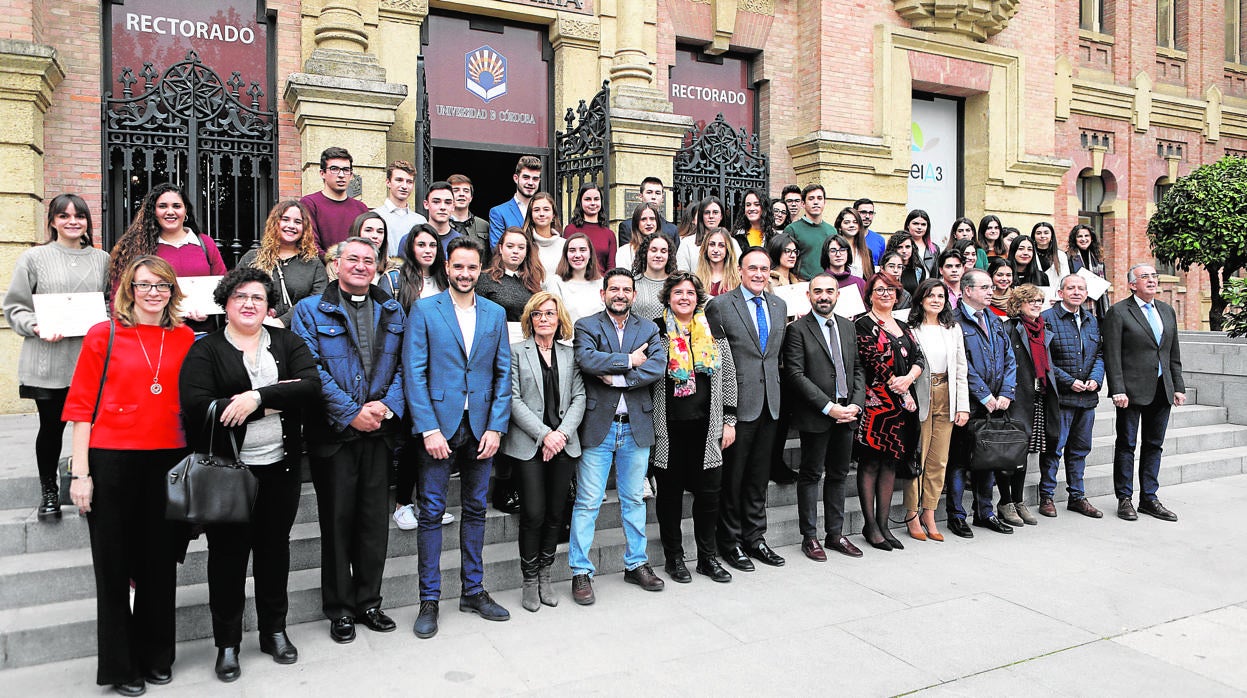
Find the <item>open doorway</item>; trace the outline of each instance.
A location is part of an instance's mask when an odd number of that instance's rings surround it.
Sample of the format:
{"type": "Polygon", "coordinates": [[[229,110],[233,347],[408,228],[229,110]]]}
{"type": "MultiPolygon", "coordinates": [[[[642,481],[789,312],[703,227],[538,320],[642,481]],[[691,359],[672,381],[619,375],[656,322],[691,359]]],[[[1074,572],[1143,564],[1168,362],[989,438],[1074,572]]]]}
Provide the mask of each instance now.
{"type": "Polygon", "coordinates": [[[474,214],[486,219],[490,209],[510,199],[515,194],[515,185],[512,178],[517,160],[524,154],[534,154],[543,161],[543,175],[542,190],[548,190],[546,178],[550,171],[548,156],[543,153],[531,153],[509,152],[496,149],[475,149],[452,147],[439,147],[435,145],[433,161],[433,181],[444,180],[454,173],[467,176],[473,183],[474,194],[471,208],[474,214]]]}

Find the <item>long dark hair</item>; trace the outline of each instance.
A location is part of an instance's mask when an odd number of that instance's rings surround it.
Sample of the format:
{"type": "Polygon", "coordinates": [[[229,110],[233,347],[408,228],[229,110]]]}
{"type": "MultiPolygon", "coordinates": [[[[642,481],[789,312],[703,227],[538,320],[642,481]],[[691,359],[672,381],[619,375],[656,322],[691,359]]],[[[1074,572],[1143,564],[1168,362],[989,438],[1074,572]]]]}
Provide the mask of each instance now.
{"type": "Polygon", "coordinates": [[[1039,260],[1033,239],[1019,234],[1010,244],[1008,258],[1013,267],[1015,287],[1026,283],[1032,283],[1036,285],[1047,286],[1047,279],[1040,268],[1039,260]],[[1017,252],[1021,245],[1029,243],[1032,248],[1032,259],[1028,265],[1021,266],[1016,259],[1017,252]]]}
{"type": "Polygon", "coordinates": [[[1067,241],[1067,252],[1071,257],[1075,254],[1081,254],[1081,250],[1077,245],[1076,239],[1079,231],[1084,229],[1089,232],[1091,240],[1088,250],[1093,258],[1094,262],[1102,262],[1102,252],[1098,236],[1095,231],[1091,226],[1084,224],[1077,224],[1071,228],[1067,241]]]}
{"type": "Polygon", "coordinates": [[[695,243],[699,246],[704,243],[705,236],[710,230],[704,223],[704,211],[712,204],[718,205],[723,213],[723,204],[717,197],[709,196],[704,198],[684,216],[678,232],[680,236],[695,235],[695,243]]]}
{"type": "Polygon", "coordinates": [[[973,221],[966,217],[959,217],[953,221],[950,230],[946,249],[950,249],[954,242],[958,241],[956,234],[957,228],[963,224],[968,225],[971,231],[971,236],[970,241],[976,243],[978,238],[977,229],[973,221]]]}
{"type": "Polygon", "coordinates": [[[632,271],[634,276],[643,275],[648,268],[648,250],[653,241],[660,239],[666,242],[668,249],[668,259],[663,271],[669,275],[676,271],[676,247],[674,241],[667,235],[659,231],[644,236],[641,241],[634,257],[632,271]]]}
{"type": "Polygon", "coordinates": [[[1040,262],[1040,268],[1043,272],[1052,267],[1056,267],[1058,279],[1069,271],[1060,269],[1059,256],[1059,250],[1055,233],[1055,229],[1051,223],[1041,221],[1033,225],[1030,236],[1034,244],[1035,256],[1040,262]],[[1039,228],[1047,228],[1052,234],[1047,248],[1041,250],[1037,245],[1036,233],[1039,228]]]}
{"type": "Polygon", "coordinates": [[[994,256],[1005,256],[1007,253],[1004,243],[1004,227],[999,217],[991,214],[987,214],[982,217],[977,228],[977,234],[976,239],[979,249],[983,249],[987,253],[994,252],[994,256]],[[999,230],[999,234],[996,240],[990,242],[986,240],[985,231],[990,222],[995,222],[999,230]]]}
{"type": "Polygon", "coordinates": [[[597,190],[602,199],[602,207],[599,212],[597,224],[605,227],[604,219],[606,200],[601,187],[595,182],[587,182],[580,185],[576,198],[576,203],[574,207],[570,221],[571,225],[578,227],[584,226],[586,222],[582,204],[582,200],[585,193],[592,190],[597,190]]]}
{"type": "Polygon", "coordinates": [[[954,322],[951,305],[948,300],[949,290],[941,279],[929,278],[922,281],[914,292],[910,307],[911,308],[907,324],[912,329],[917,329],[925,320],[925,310],[922,305],[925,298],[931,296],[935,288],[942,288],[945,293],[944,307],[937,314],[937,322],[945,328],[952,327],[954,322]]]}
{"type": "Polygon", "coordinates": [[[400,284],[398,300],[406,312],[420,298],[423,291],[424,276],[414,252],[415,241],[422,234],[431,236],[435,244],[435,256],[429,271],[432,282],[437,286],[439,291],[444,290],[449,286],[448,279],[445,269],[446,256],[443,247],[435,229],[428,223],[416,225],[404,239],[400,255],[403,261],[400,271],[400,284]]]}
{"type": "Polygon", "coordinates": [[[49,236],[47,243],[56,241],[58,234],[53,226],[56,216],[66,211],[71,204],[75,208],[75,213],[85,215],[86,219],[86,230],[80,238],[81,247],[91,247],[93,243],[93,221],[90,210],[87,204],[79,195],[71,193],[64,193],[55,197],[49,202],[47,214],[47,227],[49,236]]]}
{"type": "Polygon", "coordinates": [[[731,233],[746,233],[751,229],[751,225],[746,216],[745,211],[746,202],[749,196],[753,195],[758,199],[761,209],[761,216],[758,223],[763,236],[763,244],[770,238],[772,229],[772,215],[770,209],[770,199],[758,189],[748,189],[741,198],[731,225],[731,233]]]}

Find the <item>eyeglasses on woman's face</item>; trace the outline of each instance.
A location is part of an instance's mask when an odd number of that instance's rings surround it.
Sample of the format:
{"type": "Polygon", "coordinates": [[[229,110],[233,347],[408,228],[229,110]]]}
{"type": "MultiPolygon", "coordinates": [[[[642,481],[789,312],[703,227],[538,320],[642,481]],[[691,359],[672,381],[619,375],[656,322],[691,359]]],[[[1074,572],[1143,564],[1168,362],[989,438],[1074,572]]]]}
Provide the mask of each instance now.
{"type": "Polygon", "coordinates": [[[164,282],[156,283],[132,282],[132,288],[139,293],[148,293],[154,290],[160,294],[170,293],[175,285],[172,283],[164,282]]]}

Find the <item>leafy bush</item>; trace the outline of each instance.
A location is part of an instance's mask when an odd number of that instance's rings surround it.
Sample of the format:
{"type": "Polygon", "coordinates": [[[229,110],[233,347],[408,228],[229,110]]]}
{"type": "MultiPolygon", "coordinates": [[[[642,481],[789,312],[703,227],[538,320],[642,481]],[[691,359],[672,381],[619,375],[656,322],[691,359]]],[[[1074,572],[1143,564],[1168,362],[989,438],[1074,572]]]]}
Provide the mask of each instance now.
{"type": "Polygon", "coordinates": [[[1224,316],[1223,329],[1232,337],[1247,336],[1247,278],[1230,278],[1227,283],[1222,295],[1228,306],[1224,316]]]}

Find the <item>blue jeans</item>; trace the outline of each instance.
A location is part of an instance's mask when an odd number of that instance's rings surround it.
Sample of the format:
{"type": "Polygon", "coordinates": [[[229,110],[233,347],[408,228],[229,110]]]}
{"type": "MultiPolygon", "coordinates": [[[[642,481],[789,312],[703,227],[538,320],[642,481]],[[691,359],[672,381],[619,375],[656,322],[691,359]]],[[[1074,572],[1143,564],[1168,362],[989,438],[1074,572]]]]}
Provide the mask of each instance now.
{"type": "Polygon", "coordinates": [[[452,463],[458,462],[461,485],[460,535],[462,596],[469,596],[483,591],[483,570],[482,551],[484,542],[486,499],[493,459],[477,460],[476,455],[479,443],[472,433],[466,414],[457,432],[449,439],[450,455],[444,459],[436,459],[430,456],[421,443],[411,443],[412,447],[419,448],[419,509],[417,539],[419,562],[420,600],[440,600],[441,590],[442,517],[444,513],[452,463]]]}
{"type": "Polygon", "coordinates": [[[1082,499],[1086,497],[1083,482],[1086,458],[1092,447],[1092,443],[1095,411],[1094,407],[1082,407],[1060,406],[1059,432],[1051,450],[1040,455],[1040,477],[1039,490],[1040,498],[1053,498],[1055,490],[1057,473],[1061,460],[1064,456],[1067,488],[1071,500],[1082,499]]]}
{"type": "Polygon", "coordinates": [[[1142,493],[1140,502],[1149,502],[1157,499],[1159,468],[1171,407],[1170,400],[1172,396],[1166,395],[1162,381],[1158,379],[1155,395],[1148,406],[1136,406],[1133,402],[1126,408],[1116,408],[1116,436],[1114,452],[1114,489],[1118,499],[1132,499],[1133,493],[1135,449],[1140,436],[1142,440],[1139,457],[1139,482],[1142,493]]]}
{"type": "Polygon", "coordinates": [[[645,525],[646,521],[646,509],[642,495],[650,448],[637,446],[628,423],[613,422],[602,442],[595,446],[583,449],[577,472],[577,494],[572,514],[568,559],[573,575],[595,573],[595,567],[587,555],[593,541],[597,518],[605,492],[608,476],[613,462],[616,469],[616,485],[621,507],[621,513],[626,545],[624,557],[625,569],[632,570],[647,562],[645,525]]]}

